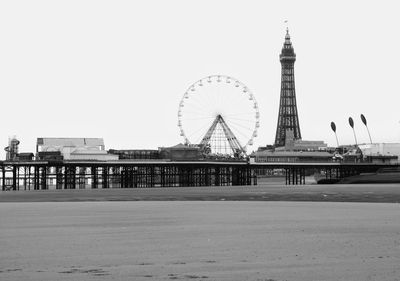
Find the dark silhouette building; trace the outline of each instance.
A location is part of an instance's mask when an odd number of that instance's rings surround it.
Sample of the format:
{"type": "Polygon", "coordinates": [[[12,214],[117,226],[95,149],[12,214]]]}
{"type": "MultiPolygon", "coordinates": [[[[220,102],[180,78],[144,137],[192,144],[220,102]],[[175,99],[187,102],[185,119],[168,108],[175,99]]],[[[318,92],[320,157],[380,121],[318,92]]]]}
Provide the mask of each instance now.
{"type": "Polygon", "coordinates": [[[281,77],[281,85],[280,102],[277,126],[275,142],[275,147],[285,146],[287,137],[286,138],[287,131],[292,131],[294,140],[301,140],[301,135],[298,116],[296,99],[295,88],[294,69],[294,65],[296,58],[289,34],[289,30],[287,29],[285,40],[280,56],[280,60],[282,68],[281,77]]]}

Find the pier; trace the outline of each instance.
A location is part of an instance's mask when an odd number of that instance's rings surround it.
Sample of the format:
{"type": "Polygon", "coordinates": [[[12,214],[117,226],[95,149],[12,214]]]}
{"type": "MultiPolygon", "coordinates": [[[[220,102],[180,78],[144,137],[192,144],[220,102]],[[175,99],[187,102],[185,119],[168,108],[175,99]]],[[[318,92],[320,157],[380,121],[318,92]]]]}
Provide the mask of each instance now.
{"type": "Polygon", "coordinates": [[[256,185],[256,176],[254,171],[247,162],[240,161],[232,162],[183,161],[159,161],[111,161],[107,162],[93,161],[54,161],[0,162],[1,190],[37,190],[60,189],[85,189],[108,188],[140,188],[163,187],[245,185],[256,185]]]}
{"type": "Polygon", "coordinates": [[[245,161],[166,161],[162,160],[154,161],[50,161],[0,161],[0,180],[1,190],[42,190],[75,189],[130,188],[175,187],[204,186],[236,186],[257,185],[257,173],[260,169],[279,170],[284,171],[286,185],[300,185],[305,184],[305,175],[311,171],[321,173],[327,180],[340,179],[345,177],[362,173],[373,173],[383,168],[399,167],[398,164],[348,163],[333,162],[327,163],[249,163],[245,161]]]}

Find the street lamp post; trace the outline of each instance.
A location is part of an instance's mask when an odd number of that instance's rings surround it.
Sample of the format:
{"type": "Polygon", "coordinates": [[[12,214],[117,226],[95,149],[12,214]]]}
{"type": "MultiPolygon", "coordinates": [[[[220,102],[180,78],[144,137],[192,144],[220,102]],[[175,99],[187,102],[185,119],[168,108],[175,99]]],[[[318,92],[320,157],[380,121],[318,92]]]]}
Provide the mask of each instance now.
{"type": "Polygon", "coordinates": [[[350,125],[353,131],[354,136],[355,140],[355,143],[357,147],[358,145],[357,140],[354,128],[354,122],[352,118],[353,117],[349,117],[348,122],[349,120],[349,125],[350,125]]]}
{"type": "Polygon", "coordinates": [[[335,135],[337,143],[337,147],[339,148],[339,144],[337,135],[336,130],[336,126],[334,122],[331,122],[331,128],[335,135]]]}
{"type": "Polygon", "coordinates": [[[367,121],[364,115],[362,113],[361,116],[360,115],[362,121],[366,127],[367,129],[370,141],[371,145],[372,143],[372,139],[370,134],[369,129],[367,125],[367,121]]]}

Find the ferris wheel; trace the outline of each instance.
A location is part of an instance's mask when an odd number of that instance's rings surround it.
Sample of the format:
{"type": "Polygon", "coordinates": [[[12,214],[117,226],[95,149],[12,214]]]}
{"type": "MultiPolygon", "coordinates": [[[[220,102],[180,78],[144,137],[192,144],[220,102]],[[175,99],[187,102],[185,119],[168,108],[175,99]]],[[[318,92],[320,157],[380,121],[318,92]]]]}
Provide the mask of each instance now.
{"type": "Polygon", "coordinates": [[[258,104],[251,90],[245,85],[235,78],[223,75],[212,75],[199,80],[194,83],[187,89],[179,103],[178,114],[178,125],[180,133],[186,144],[195,144],[206,145],[210,148],[212,153],[231,154],[236,150],[240,150],[244,153],[252,145],[257,133],[259,126],[259,111],[258,104]]]}

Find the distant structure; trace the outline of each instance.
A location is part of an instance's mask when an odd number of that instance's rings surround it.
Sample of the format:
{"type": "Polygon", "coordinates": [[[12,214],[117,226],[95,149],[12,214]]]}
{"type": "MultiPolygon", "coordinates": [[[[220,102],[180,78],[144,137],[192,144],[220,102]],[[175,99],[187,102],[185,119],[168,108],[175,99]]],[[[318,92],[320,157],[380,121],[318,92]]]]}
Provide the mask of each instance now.
{"type": "Polygon", "coordinates": [[[37,151],[36,159],[41,160],[92,160],[103,161],[118,160],[118,155],[109,154],[105,149],[104,140],[101,138],[37,138],[37,151]]]}
{"type": "Polygon", "coordinates": [[[275,141],[275,147],[285,146],[286,142],[286,137],[287,131],[292,131],[293,133],[294,140],[301,140],[301,135],[299,122],[297,108],[295,89],[294,66],[296,58],[289,33],[289,30],[287,29],[285,40],[280,56],[280,60],[282,68],[281,75],[281,87],[280,102],[277,126],[275,141]]]}
{"type": "Polygon", "coordinates": [[[11,161],[19,160],[18,159],[18,147],[20,143],[20,141],[14,136],[9,138],[9,144],[6,148],[5,146],[6,156],[6,160],[11,161]]]}
{"type": "Polygon", "coordinates": [[[109,154],[118,155],[120,161],[121,160],[149,160],[160,159],[160,155],[159,150],[151,149],[109,149],[108,152],[109,154]]]}
{"type": "Polygon", "coordinates": [[[294,67],[296,56],[290,38],[289,31],[287,28],[284,44],[280,56],[280,60],[282,68],[281,79],[281,85],[280,102],[278,120],[275,141],[274,145],[268,145],[265,147],[259,147],[259,150],[249,156],[256,162],[323,162],[332,161],[333,154],[328,151],[327,145],[324,141],[318,140],[302,140],[300,129],[297,107],[295,90],[294,67]]]}
{"type": "Polygon", "coordinates": [[[167,161],[184,160],[199,160],[204,159],[201,149],[198,145],[191,145],[180,144],[170,147],[159,147],[158,150],[150,149],[122,149],[124,150],[112,149],[108,150],[108,153],[118,156],[119,160],[133,160],[131,161],[140,160],[140,161],[147,160],[167,161]]]}
{"type": "Polygon", "coordinates": [[[295,163],[299,162],[320,163],[320,162],[324,163],[332,161],[332,154],[326,151],[271,151],[266,150],[260,151],[255,153],[250,156],[251,162],[256,162],[261,163],[259,162],[278,163],[295,163]]]}
{"type": "MultiPolygon", "coordinates": [[[[257,134],[259,126],[259,111],[258,104],[252,91],[244,84],[232,77],[224,75],[210,75],[199,80],[194,83],[186,90],[179,103],[178,114],[178,126],[185,145],[198,145],[201,149],[203,153],[211,157],[227,157],[240,158],[244,156],[249,146],[253,146],[253,141],[257,134]]],[[[192,146],[189,150],[194,150],[192,146]]]]}
{"type": "Polygon", "coordinates": [[[177,145],[170,147],[160,147],[159,150],[160,158],[163,159],[168,159],[173,161],[180,160],[198,160],[203,158],[202,156],[202,152],[199,146],[194,145],[190,145],[178,144],[177,145]]]}
{"type": "Polygon", "coordinates": [[[286,135],[285,143],[284,146],[276,147],[275,150],[278,151],[316,151],[327,150],[327,145],[324,141],[318,140],[303,140],[297,139],[297,141],[293,135],[293,131],[291,130],[287,130],[286,135]]]}
{"type": "Polygon", "coordinates": [[[360,144],[357,146],[361,153],[364,161],[368,162],[377,163],[399,163],[400,155],[400,143],[371,143],[367,144],[360,144]]]}

